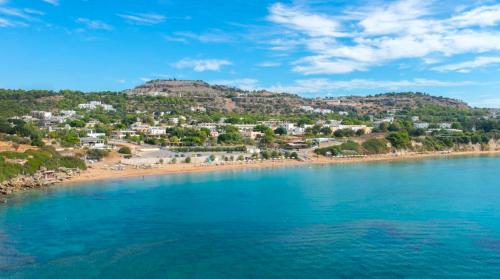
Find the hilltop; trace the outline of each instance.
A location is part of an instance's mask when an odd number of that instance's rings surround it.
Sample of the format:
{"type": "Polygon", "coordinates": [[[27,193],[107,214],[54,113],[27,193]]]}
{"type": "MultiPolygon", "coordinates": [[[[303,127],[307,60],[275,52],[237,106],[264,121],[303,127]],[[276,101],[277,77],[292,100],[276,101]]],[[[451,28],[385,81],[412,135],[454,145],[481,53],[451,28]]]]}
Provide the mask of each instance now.
{"type": "Polygon", "coordinates": [[[174,97],[187,99],[207,108],[213,110],[229,112],[238,112],[276,114],[293,112],[301,106],[309,105],[311,101],[296,95],[275,93],[264,90],[258,91],[248,91],[237,88],[220,85],[211,85],[203,81],[197,80],[153,80],[124,92],[130,96],[153,96],[174,97]]]}

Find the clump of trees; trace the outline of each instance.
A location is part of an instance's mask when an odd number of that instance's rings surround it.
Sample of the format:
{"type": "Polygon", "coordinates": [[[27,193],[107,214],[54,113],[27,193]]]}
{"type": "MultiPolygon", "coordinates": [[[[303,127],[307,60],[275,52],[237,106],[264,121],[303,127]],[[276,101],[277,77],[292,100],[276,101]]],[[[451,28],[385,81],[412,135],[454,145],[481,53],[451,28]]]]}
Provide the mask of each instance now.
{"type": "Polygon", "coordinates": [[[411,146],[411,142],[410,137],[407,131],[401,131],[399,132],[394,132],[389,134],[386,138],[391,144],[392,147],[396,149],[403,149],[410,148],[411,146]]]}

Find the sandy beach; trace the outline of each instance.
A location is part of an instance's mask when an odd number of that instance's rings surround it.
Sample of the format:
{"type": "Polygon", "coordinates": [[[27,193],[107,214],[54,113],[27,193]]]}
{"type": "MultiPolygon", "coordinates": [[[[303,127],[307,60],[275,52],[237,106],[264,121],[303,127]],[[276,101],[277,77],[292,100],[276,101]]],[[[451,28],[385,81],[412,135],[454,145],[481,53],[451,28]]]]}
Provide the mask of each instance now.
{"type": "Polygon", "coordinates": [[[415,160],[429,158],[442,158],[464,156],[478,156],[489,155],[496,156],[500,155],[500,150],[494,151],[478,151],[456,152],[440,152],[418,153],[392,154],[373,155],[361,157],[339,158],[315,157],[308,161],[286,160],[274,160],[247,162],[235,162],[209,165],[205,164],[169,164],[157,165],[151,168],[137,168],[130,166],[126,166],[120,170],[115,170],[110,166],[119,162],[117,160],[94,163],[90,168],[79,175],[61,183],[64,184],[69,184],[112,179],[119,179],[135,177],[158,175],[202,172],[225,171],[247,169],[284,167],[309,165],[328,164],[342,164],[406,160],[415,160]]]}

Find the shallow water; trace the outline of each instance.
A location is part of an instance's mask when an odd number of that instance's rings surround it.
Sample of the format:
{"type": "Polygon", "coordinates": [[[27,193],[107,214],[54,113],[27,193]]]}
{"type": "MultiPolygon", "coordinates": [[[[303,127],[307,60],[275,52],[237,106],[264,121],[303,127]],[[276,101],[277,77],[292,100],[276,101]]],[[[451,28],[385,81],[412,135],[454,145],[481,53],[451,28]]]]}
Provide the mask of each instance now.
{"type": "Polygon", "coordinates": [[[344,277],[500,277],[500,157],[474,157],[423,161],[282,168],[199,174],[185,174],[99,182],[32,192],[9,198],[9,203],[0,206],[0,278],[100,278],[104,277],[127,278],[147,277],[160,278],[321,278],[344,277]]]}

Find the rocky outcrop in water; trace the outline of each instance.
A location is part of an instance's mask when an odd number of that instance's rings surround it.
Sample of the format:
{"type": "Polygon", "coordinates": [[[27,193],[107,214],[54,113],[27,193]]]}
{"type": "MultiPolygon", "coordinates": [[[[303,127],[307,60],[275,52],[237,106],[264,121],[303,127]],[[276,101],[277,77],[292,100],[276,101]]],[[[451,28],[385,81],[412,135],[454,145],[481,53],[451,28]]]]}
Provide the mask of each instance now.
{"type": "Polygon", "coordinates": [[[80,170],[78,169],[60,168],[56,170],[50,170],[42,169],[38,171],[32,175],[20,175],[16,177],[6,181],[0,182],[0,195],[6,195],[26,190],[40,188],[55,184],[56,183],[65,181],[71,178],[80,174],[80,170]]]}

